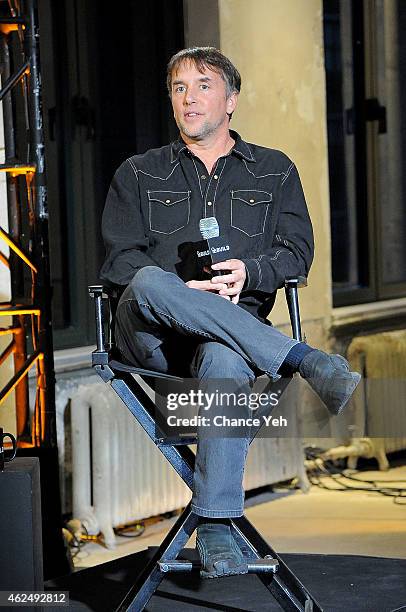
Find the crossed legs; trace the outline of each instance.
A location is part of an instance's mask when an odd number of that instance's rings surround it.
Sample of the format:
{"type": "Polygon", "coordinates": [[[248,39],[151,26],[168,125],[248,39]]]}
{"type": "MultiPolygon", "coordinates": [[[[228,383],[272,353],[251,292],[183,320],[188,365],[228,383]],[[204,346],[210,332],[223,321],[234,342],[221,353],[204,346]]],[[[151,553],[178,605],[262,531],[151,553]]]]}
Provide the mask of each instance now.
{"type": "MultiPolygon", "coordinates": [[[[116,340],[118,348],[129,361],[137,365],[163,372],[196,378],[207,384],[218,379],[233,381],[240,392],[248,393],[258,370],[248,357],[256,344],[252,337],[244,343],[241,332],[249,333],[241,319],[247,320],[257,333],[257,343],[264,343],[263,334],[265,330],[278,338],[278,346],[276,351],[269,347],[268,355],[262,357],[275,377],[280,364],[295,341],[258,321],[240,308],[218,296],[188,288],[177,276],[154,267],[147,267],[138,272],[122,296],[116,314],[116,340]],[[216,328],[218,334],[234,348],[218,341],[212,332],[211,328],[216,328]],[[228,319],[225,332],[221,331],[222,316],[228,319]],[[206,309],[201,309],[201,302],[205,302],[206,309]]],[[[236,437],[206,435],[205,427],[201,427],[198,432],[198,438],[192,506],[195,513],[203,517],[236,517],[242,515],[244,498],[242,484],[244,467],[250,436],[236,437]]]]}

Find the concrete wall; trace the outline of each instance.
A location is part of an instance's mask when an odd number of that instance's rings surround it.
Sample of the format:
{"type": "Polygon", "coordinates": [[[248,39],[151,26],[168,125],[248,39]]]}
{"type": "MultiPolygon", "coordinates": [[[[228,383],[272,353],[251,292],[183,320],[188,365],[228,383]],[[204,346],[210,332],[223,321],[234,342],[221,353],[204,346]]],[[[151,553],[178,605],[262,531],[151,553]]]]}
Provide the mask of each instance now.
{"type": "Polygon", "coordinates": [[[198,46],[213,46],[219,49],[220,45],[219,18],[218,0],[183,0],[185,47],[198,46]]]}
{"type": "MultiPolygon", "coordinates": [[[[306,323],[308,340],[322,341],[322,329],[327,325],[331,310],[331,276],[327,141],[326,122],[325,81],[321,0],[236,0],[219,0],[219,25],[221,50],[236,64],[242,75],[243,85],[238,107],[231,124],[246,140],[282,150],[293,159],[299,170],[315,231],[316,256],[309,278],[309,287],[301,291],[300,297],[302,317],[306,323]]],[[[273,323],[280,324],[288,320],[282,291],[271,317],[273,323]]]]}

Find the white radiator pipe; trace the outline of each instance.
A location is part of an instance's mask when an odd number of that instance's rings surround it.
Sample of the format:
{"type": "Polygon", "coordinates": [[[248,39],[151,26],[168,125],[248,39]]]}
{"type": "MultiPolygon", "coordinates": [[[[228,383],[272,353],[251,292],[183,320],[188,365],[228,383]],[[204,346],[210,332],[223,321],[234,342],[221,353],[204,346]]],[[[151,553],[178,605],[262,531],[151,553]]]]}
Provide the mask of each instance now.
{"type": "Polygon", "coordinates": [[[115,547],[115,537],[111,524],[110,507],[111,489],[109,485],[110,475],[110,461],[109,450],[110,436],[108,424],[109,407],[105,394],[100,393],[100,385],[91,385],[79,388],[71,401],[72,439],[72,470],[73,492],[73,516],[79,518],[89,534],[96,535],[101,531],[104,536],[106,547],[115,547]],[[91,504],[91,476],[92,468],[90,458],[90,417],[92,422],[93,457],[97,457],[93,467],[93,498],[94,508],[91,504]],[[108,484],[105,488],[99,486],[101,482],[108,484]],[[98,509],[96,518],[94,507],[98,509]]]}
{"type": "Polygon", "coordinates": [[[72,442],[72,463],[73,515],[83,521],[85,518],[89,520],[89,533],[95,534],[95,532],[90,526],[92,519],[93,510],[90,502],[91,480],[89,439],[90,435],[89,420],[89,403],[86,398],[91,387],[79,387],[77,391],[71,400],[71,420],[72,426],[71,430],[72,442]]]}
{"type": "Polygon", "coordinates": [[[97,517],[99,528],[103,535],[106,547],[113,549],[116,545],[115,535],[112,526],[112,515],[111,508],[116,495],[114,488],[114,479],[112,479],[112,471],[117,464],[117,458],[112,447],[117,446],[118,438],[115,431],[114,423],[109,416],[109,403],[106,394],[98,393],[97,397],[90,397],[91,407],[93,451],[93,457],[98,459],[93,462],[93,500],[94,506],[97,510],[97,517]]]}
{"type": "Polygon", "coordinates": [[[344,446],[339,446],[328,450],[321,454],[320,457],[313,460],[306,460],[305,465],[306,469],[320,468],[325,460],[348,459],[348,468],[355,469],[358,458],[376,458],[380,470],[384,471],[389,469],[389,463],[387,459],[384,447],[380,438],[373,439],[369,438],[354,438],[351,444],[344,446]]]}

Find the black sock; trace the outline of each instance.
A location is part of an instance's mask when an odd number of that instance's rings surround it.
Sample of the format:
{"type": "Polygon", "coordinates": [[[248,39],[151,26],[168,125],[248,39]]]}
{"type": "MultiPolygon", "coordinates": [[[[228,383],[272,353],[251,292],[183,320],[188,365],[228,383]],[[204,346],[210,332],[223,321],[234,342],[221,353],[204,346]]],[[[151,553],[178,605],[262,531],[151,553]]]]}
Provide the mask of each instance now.
{"type": "Polygon", "coordinates": [[[204,524],[209,524],[207,523],[214,524],[223,524],[229,526],[230,524],[230,519],[226,517],[227,518],[223,518],[203,517],[199,517],[199,525],[204,524]]]}
{"type": "Polygon", "coordinates": [[[306,355],[315,350],[314,348],[309,346],[303,342],[299,342],[298,344],[294,345],[285,358],[284,361],[279,369],[279,374],[283,375],[288,376],[299,370],[299,366],[306,355]]]}

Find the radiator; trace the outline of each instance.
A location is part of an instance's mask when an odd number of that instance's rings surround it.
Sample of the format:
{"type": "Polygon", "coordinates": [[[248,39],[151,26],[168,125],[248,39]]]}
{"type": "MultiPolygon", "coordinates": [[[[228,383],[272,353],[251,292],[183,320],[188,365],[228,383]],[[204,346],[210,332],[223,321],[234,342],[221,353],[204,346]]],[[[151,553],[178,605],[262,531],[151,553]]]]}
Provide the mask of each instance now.
{"type": "Polygon", "coordinates": [[[113,527],[174,510],[186,505],[190,500],[190,492],[118,397],[105,383],[79,388],[71,400],[72,460],[73,515],[84,523],[90,534],[102,532],[107,547],[114,547],[115,541],[113,527]]]}
{"type": "Polygon", "coordinates": [[[374,445],[381,445],[385,452],[390,452],[406,449],[406,412],[405,408],[406,394],[406,330],[402,330],[365,336],[360,336],[353,339],[348,349],[348,357],[352,367],[363,374],[365,378],[361,383],[359,392],[354,395],[355,418],[360,428],[365,424],[364,435],[374,439],[374,445]]]}
{"type": "MultiPolygon", "coordinates": [[[[102,532],[107,547],[114,548],[115,542],[114,527],[184,507],[190,501],[191,492],[176,473],[112,389],[104,382],[78,387],[71,399],[72,462],[72,483],[73,515],[84,523],[90,534],[102,532]]],[[[244,483],[246,490],[297,477],[305,489],[307,485],[301,441],[299,437],[282,439],[257,438],[251,446],[247,461],[244,483]]],[[[295,418],[296,408],[292,404],[290,419],[295,418]]]]}

